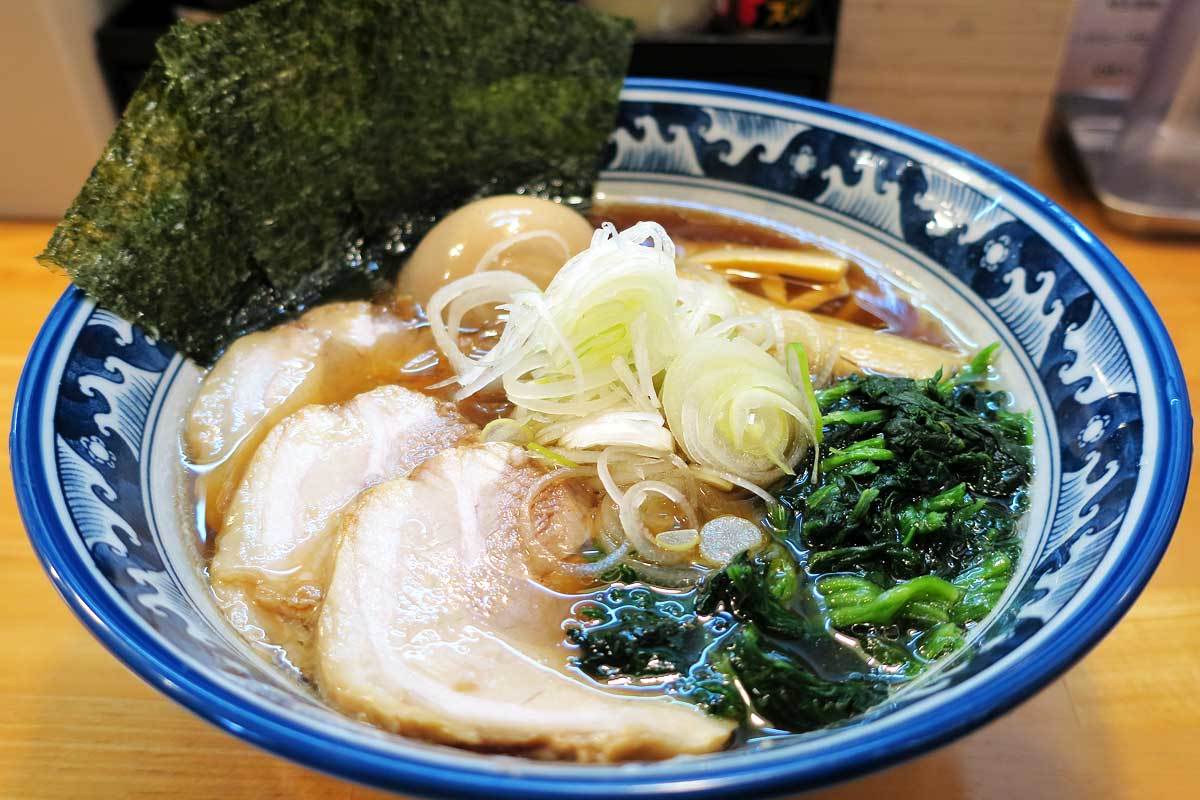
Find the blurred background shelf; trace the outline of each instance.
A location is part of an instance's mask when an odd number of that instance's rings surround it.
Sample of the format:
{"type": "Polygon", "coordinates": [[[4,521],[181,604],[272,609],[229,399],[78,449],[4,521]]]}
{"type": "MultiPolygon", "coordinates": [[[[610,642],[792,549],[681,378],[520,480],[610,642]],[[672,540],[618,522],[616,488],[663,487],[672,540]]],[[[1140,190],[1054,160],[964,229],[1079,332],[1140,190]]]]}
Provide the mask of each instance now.
{"type": "Polygon", "coordinates": [[[831,30],[825,33],[801,34],[786,32],[753,31],[730,34],[711,33],[681,34],[639,40],[635,46],[630,68],[630,75],[715,81],[785,92],[820,99],[828,99],[837,34],[831,30]]]}
{"type": "MultiPolygon", "coordinates": [[[[660,15],[635,45],[630,71],[634,75],[723,82],[822,99],[905,123],[963,147],[1019,175],[1029,176],[1048,119],[1066,44],[1083,45],[1089,17],[1106,12],[1119,15],[1117,40],[1100,43],[1102,56],[1068,57],[1066,74],[1090,83],[1101,67],[1111,73],[1114,64],[1134,71],[1148,24],[1143,20],[1161,0],[855,0],[712,0],[578,0],[589,4],[626,7],[643,16],[662,8],[692,6],[707,15],[671,29],[660,15]],[[745,26],[775,24],[792,12],[783,30],[748,30],[745,26]]],[[[0,3],[0,73],[11,78],[0,82],[0,104],[11,123],[0,127],[0,217],[53,218],[62,213],[98,155],[115,121],[153,57],[155,39],[179,18],[200,21],[245,4],[249,0],[40,0],[35,3],[0,3]]]]}
{"type": "MultiPolygon", "coordinates": [[[[654,33],[638,37],[630,65],[630,75],[716,81],[779,91],[820,99],[828,99],[836,45],[839,0],[820,0],[796,5],[805,12],[782,30],[738,29],[729,17],[718,14],[719,3],[712,3],[711,20],[698,32],[654,33]]],[[[201,21],[245,4],[249,0],[198,0],[185,4],[155,0],[129,0],[110,16],[96,34],[98,60],[116,108],[124,108],[154,56],[154,42],[179,18],[201,21]]]]}

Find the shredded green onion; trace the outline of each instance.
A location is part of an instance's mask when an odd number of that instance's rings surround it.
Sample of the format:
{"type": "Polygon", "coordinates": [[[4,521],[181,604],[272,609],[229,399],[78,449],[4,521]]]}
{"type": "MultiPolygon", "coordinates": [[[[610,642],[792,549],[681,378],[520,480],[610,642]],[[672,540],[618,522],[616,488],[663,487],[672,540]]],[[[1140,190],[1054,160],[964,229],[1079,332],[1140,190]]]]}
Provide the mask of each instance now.
{"type": "Polygon", "coordinates": [[[823,440],[822,428],[823,423],[821,410],[810,375],[809,360],[804,346],[798,342],[788,344],[787,349],[790,359],[794,359],[798,382],[811,408],[815,442],[819,445],[823,440]]]}
{"type": "Polygon", "coordinates": [[[702,336],[693,340],[669,367],[663,380],[661,398],[670,430],[691,462],[763,485],[790,473],[814,438],[814,423],[805,410],[806,400],[783,366],[761,347],[742,337],[731,339],[702,336]]]}
{"type": "Polygon", "coordinates": [[[535,455],[535,456],[567,468],[578,468],[579,464],[547,447],[543,445],[532,442],[525,445],[526,449],[535,455]]]}
{"type": "Polygon", "coordinates": [[[572,466],[579,460],[562,455],[613,447],[655,450],[664,459],[675,458],[676,444],[692,464],[765,498],[763,486],[793,471],[801,456],[821,438],[820,410],[811,377],[808,354],[798,342],[784,348],[784,329],[776,313],[745,313],[728,283],[680,279],[676,269],[674,244],[658,224],[644,221],[620,232],[608,223],[595,233],[590,247],[565,263],[543,292],[518,274],[491,270],[473,274],[440,288],[429,301],[428,315],[433,336],[455,370],[456,398],[462,399],[493,385],[501,384],[518,420],[533,420],[526,432],[509,423],[488,428],[486,435],[524,444],[526,434],[536,442],[529,451],[553,463],[572,466]],[[481,307],[500,306],[508,316],[502,333],[493,348],[482,355],[462,350],[458,338],[463,319],[481,307]],[[783,361],[795,361],[795,376],[783,361]]]}

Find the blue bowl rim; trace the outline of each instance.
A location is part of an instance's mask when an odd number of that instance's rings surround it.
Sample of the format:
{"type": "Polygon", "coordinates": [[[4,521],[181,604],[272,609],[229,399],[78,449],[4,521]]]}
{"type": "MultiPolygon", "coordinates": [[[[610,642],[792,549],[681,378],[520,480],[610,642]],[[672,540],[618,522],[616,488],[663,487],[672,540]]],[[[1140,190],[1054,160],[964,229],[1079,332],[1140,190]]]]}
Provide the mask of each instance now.
{"type": "Polygon", "coordinates": [[[1066,627],[1038,659],[1028,659],[959,703],[950,719],[928,715],[907,730],[880,741],[761,768],[751,763],[725,766],[713,761],[696,771],[694,761],[670,776],[643,777],[614,770],[612,777],[516,776],[466,766],[449,768],[366,750],[287,723],[271,714],[249,710],[204,675],[182,664],[152,636],[124,623],[122,610],[104,592],[71,549],[40,476],[45,474],[39,427],[48,398],[44,386],[62,331],[85,296],[70,287],[54,306],[34,342],[19,381],[10,436],[10,453],[19,511],[37,555],[59,594],[100,642],[145,681],[210,722],[259,747],[333,775],[396,790],[451,797],[578,798],[669,796],[691,798],[797,790],[857,776],[937,747],[1006,712],[1058,676],[1094,646],[1126,612],[1161,560],[1181,511],[1190,473],[1192,421],[1182,367],[1160,317],[1126,268],[1081,223],[1048,198],[992,164],[935,137],[877,117],[821,102],[768,91],[712,83],[631,77],[625,88],[755,100],[821,115],[902,139],[968,168],[1041,213],[1101,269],[1147,347],[1150,368],[1160,388],[1158,408],[1163,434],[1152,472],[1161,480],[1153,510],[1147,511],[1129,556],[1104,575],[1095,596],[1112,599],[1102,607],[1084,606],[1074,611],[1075,624],[1066,627]]]}

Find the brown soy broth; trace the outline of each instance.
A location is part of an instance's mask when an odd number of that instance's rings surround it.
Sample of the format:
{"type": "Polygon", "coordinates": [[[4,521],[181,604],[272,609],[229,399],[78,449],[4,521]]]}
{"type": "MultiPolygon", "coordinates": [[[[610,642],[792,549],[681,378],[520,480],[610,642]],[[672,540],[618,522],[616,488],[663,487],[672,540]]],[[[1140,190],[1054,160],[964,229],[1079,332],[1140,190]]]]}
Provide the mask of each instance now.
{"type": "Polygon", "coordinates": [[[688,240],[700,242],[726,242],[740,245],[800,250],[820,250],[796,237],[778,230],[755,224],[742,219],[713,212],[674,206],[636,203],[599,203],[588,216],[595,226],[608,221],[621,230],[644,220],[652,220],[660,224],[673,239],[688,240]]]}
{"type": "MultiPolygon", "coordinates": [[[[399,385],[455,404],[460,413],[471,422],[481,427],[510,413],[513,408],[501,391],[484,391],[463,400],[455,400],[456,384],[441,385],[454,376],[450,363],[433,348],[408,362],[403,375],[412,377],[400,381],[399,385]]],[[[481,353],[491,349],[503,328],[503,317],[498,317],[460,334],[459,347],[469,353],[481,353]]],[[[394,298],[385,296],[376,298],[376,302],[387,307],[398,316],[419,329],[429,327],[423,308],[408,297],[394,298]]]]}
{"type": "MultiPolygon", "coordinates": [[[[686,257],[689,251],[730,245],[768,248],[829,255],[834,254],[794,235],[742,219],[709,211],[674,206],[636,203],[601,203],[594,207],[588,217],[596,226],[608,221],[621,230],[646,219],[660,223],[686,257]]],[[[814,312],[937,346],[954,348],[956,343],[935,311],[918,302],[863,265],[851,261],[847,276],[848,296],[816,306],[814,312]]],[[[739,280],[739,274],[725,274],[736,286],[766,297],[756,280],[739,280]]],[[[816,285],[784,276],[789,292],[812,290],[816,285]]]]}
{"type": "MultiPolygon", "coordinates": [[[[690,248],[730,245],[765,247],[806,252],[826,252],[812,244],[788,233],[717,213],[669,206],[638,204],[600,204],[588,215],[593,223],[610,222],[622,229],[642,220],[653,220],[662,224],[686,255],[690,248]]],[[[816,307],[815,312],[940,346],[954,343],[935,315],[860,264],[852,263],[848,273],[849,295],[816,307]]],[[[480,427],[513,411],[503,393],[482,393],[463,401],[454,401],[455,384],[437,386],[453,376],[449,363],[433,348],[411,359],[395,383],[456,404],[462,415],[480,427]]],[[[863,656],[854,645],[828,637],[799,652],[804,645],[792,643],[786,645],[819,674],[834,679],[863,668],[863,656]]],[[[757,520],[763,515],[762,502],[700,484],[701,524],[724,513],[757,520]]],[[[217,532],[208,528],[205,521],[204,469],[186,462],[190,497],[204,563],[212,557],[217,532]]],[[[561,580],[548,581],[543,590],[570,606],[597,600],[608,587],[598,587],[596,581],[564,576],[561,580]]],[[[647,526],[652,533],[686,527],[690,524],[670,503],[660,498],[651,498],[646,507],[647,526]]],[[[462,334],[459,343],[464,352],[485,352],[493,346],[503,327],[502,316],[462,334]]],[[[429,325],[420,306],[385,294],[375,300],[419,328],[429,325]]],[[[753,722],[740,727],[731,746],[781,733],[753,722]]],[[[661,691],[658,687],[670,675],[643,686],[613,686],[615,693],[636,694],[661,691]]],[[[560,668],[570,672],[568,645],[562,644],[560,668]]],[[[693,590],[654,589],[689,600],[693,590]]],[[[812,290],[814,285],[788,279],[796,291],[812,290]]],[[[291,666],[276,653],[271,659],[286,669],[291,666]]],[[[802,602],[812,602],[810,594],[801,590],[802,602]]],[[[743,287],[762,294],[751,281],[743,287]]],[[[801,614],[814,610],[797,608],[801,614]]]]}

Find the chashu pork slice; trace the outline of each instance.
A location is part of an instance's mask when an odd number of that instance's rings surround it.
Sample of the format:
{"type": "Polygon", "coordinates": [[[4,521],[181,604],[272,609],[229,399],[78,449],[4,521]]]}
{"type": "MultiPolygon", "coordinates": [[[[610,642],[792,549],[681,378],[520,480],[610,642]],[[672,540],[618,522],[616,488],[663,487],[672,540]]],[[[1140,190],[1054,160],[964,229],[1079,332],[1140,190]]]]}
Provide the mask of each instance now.
{"type": "Polygon", "coordinates": [[[233,498],[217,538],[210,566],[211,581],[220,603],[235,626],[250,638],[278,643],[301,670],[307,668],[307,648],[313,612],[319,603],[327,580],[338,513],[365,488],[404,475],[431,456],[477,431],[451,405],[398,386],[384,386],[357,396],[342,404],[307,406],[280,422],[260,444],[233,498]]]}
{"type": "Polygon", "coordinates": [[[539,584],[566,553],[576,552],[586,534],[587,506],[560,483],[539,492],[530,514],[522,511],[528,494],[545,473],[527,462],[521,450],[503,442],[456,447],[433,457],[407,477],[369,489],[342,516],[335,564],[317,627],[316,680],[327,700],[345,712],[402,734],[486,751],[595,762],[661,758],[717,750],[729,740],[733,724],[668,698],[616,695],[563,670],[568,658],[562,627],[572,599],[549,592],[539,584]]]}
{"type": "Polygon", "coordinates": [[[314,308],[292,322],[246,335],[236,340],[205,377],[184,422],[183,445],[190,461],[206,468],[203,479],[207,525],[217,530],[249,463],[263,439],[278,422],[308,404],[343,402],[366,390],[403,380],[406,369],[435,347],[427,329],[380,306],[361,301],[332,303],[314,308]]]}

